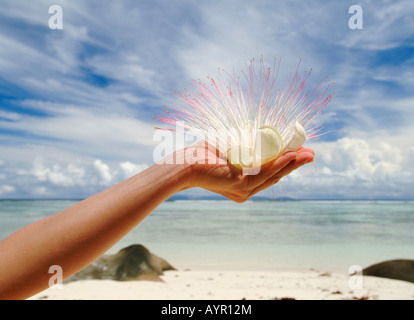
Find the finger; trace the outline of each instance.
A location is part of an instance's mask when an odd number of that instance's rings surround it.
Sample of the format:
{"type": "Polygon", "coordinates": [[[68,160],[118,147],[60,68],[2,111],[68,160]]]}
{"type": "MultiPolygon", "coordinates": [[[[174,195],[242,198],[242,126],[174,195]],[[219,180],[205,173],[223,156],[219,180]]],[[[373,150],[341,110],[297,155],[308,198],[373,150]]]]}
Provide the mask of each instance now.
{"type": "Polygon", "coordinates": [[[308,163],[313,162],[314,158],[314,154],[307,151],[303,149],[298,154],[296,161],[292,162],[274,175],[273,177],[276,181],[276,179],[280,179],[300,167],[308,163]]]}
{"type": "Polygon", "coordinates": [[[307,163],[295,163],[294,166],[291,162],[289,165],[285,167],[284,173],[283,175],[277,174],[273,177],[269,179],[264,183],[260,185],[253,189],[249,196],[250,197],[261,191],[262,191],[272,186],[278,182],[280,181],[280,179],[288,174],[302,166],[307,163]]]}
{"type": "Polygon", "coordinates": [[[313,149],[309,148],[303,148],[303,146],[300,150],[300,152],[307,152],[313,154],[311,155],[315,155],[315,153],[313,149]]]}
{"type": "Polygon", "coordinates": [[[267,163],[261,166],[260,171],[258,174],[248,176],[248,183],[249,187],[255,187],[262,184],[275,174],[287,166],[291,162],[296,160],[297,156],[297,152],[288,152],[278,158],[267,163]]]}
{"type": "Polygon", "coordinates": [[[292,161],[281,170],[268,179],[267,181],[253,189],[250,195],[251,196],[252,196],[257,193],[270,187],[279,181],[280,179],[289,174],[300,167],[308,163],[312,162],[314,157],[312,153],[305,151],[307,152],[301,151],[303,152],[299,152],[298,157],[296,161],[292,161]]]}
{"type": "Polygon", "coordinates": [[[305,148],[303,146],[299,147],[296,151],[297,153],[301,152],[305,152],[305,151],[313,154],[314,155],[315,153],[313,149],[309,148],[305,148]]]}

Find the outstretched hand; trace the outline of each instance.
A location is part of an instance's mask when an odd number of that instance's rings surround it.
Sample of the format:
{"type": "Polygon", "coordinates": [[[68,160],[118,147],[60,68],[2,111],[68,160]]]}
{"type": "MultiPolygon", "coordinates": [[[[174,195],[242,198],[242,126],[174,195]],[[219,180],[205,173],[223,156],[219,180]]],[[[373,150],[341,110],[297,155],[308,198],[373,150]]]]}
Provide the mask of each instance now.
{"type": "Polygon", "coordinates": [[[204,142],[201,142],[186,149],[186,159],[188,159],[190,154],[192,158],[191,175],[191,181],[190,185],[193,187],[200,187],[205,189],[222,195],[236,202],[244,202],[257,193],[270,187],[275,184],[282,178],[307,163],[313,162],[315,152],[311,149],[302,147],[295,151],[290,151],[275,159],[261,166],[260,170],[254,174],[243,174],[242,170],[230,164],[222,154],[214,147],[204,142]]]}

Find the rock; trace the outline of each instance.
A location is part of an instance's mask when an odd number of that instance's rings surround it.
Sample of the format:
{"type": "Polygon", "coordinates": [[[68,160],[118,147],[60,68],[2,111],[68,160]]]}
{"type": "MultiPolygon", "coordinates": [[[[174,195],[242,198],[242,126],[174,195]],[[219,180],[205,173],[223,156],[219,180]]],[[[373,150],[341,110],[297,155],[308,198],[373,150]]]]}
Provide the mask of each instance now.
{"type": "Polygon", "coordinates": [[[104,255],[85,268],[70,277],[63,282],[91,279],[108,279],[121,281],[138,280],[163,281],[160,277],[166,270],[177,270],[165,260],[153,254],[144,246],[136,244],[124,248],[114,255],[104,255]]]}
{"type": "Polygon", "coordinates": [[[332,292],[330,293],[332,294],[341,294],[343,293],[339,290],[332,292]]]}
{"type": "Polygon", "coordinates": [[[400,259],[396,260],[392,260],[379,263],[368,267],[362,270],[362,274],[365,275],[374,276],[393,279],[406,281],[414,283],[414,260],[400,259]]]}
{"type": "Polygon", "coordinates": [[[369,296],[363,296],[359,297],[355,296],[351,298],[354,300],[369,300],[369,296]]]}

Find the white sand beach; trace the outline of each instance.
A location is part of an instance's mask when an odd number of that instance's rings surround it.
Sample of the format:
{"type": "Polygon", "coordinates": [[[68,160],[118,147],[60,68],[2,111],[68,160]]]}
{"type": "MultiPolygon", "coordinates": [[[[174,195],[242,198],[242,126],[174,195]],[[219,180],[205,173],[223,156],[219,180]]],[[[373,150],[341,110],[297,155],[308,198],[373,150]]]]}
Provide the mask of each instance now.
{"type": "MultiPolygon", "coordinates": [[[[77,299],[100,300],[182,300],[186,299],[215,300],[221,300],[260,299],[267,300],[293,298],[299,300],[340,300],[344,299],[359,300],[392,300],[397,299],[414,300],[414,284],[409,282],[365,276],[362,279],[362,288],[351,288],[349,275],[318,270],[296,271],[219,271],[187,270],[185,271],[168,271],[162,276],[163,282],[141,281],[85,280],[63,284],[61,288],[50,288],[30,298],[35,300],[39,299],[54,300],[77,299]]],[[[351,281],[352,285],[358,285],[357,281],[351,281]]]]}

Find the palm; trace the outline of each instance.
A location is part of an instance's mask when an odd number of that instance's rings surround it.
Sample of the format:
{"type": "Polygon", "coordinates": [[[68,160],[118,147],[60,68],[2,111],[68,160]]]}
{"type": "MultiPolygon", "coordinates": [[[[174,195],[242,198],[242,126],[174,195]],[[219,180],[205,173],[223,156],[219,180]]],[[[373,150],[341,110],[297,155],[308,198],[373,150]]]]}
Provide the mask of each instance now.
{"type": "Polygon", "coordinates": [[[278,182],[284,176],[306,163],[313,161],[314,153],[312,149],[304,148],[300,148],[295,152],[289,152],[270,162],[261,166],[260,171],[255,174],[243,174],[244,172],[230,164],[223,155],[221,155],[217,149],[208,144],[202,142],[191,147],[192,154],[196,155],[193,159],[194,164],[195,182],[196,186],[201,187],[205,189],[222,195],[232,200],[239,202],[244,202],[256,193],[265,189],[278,182]]]}

